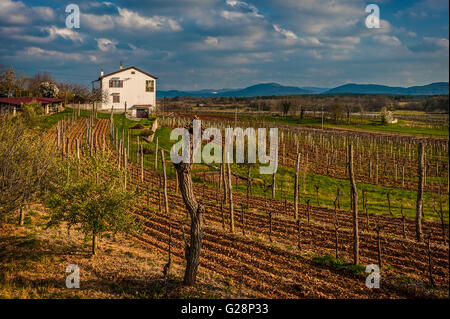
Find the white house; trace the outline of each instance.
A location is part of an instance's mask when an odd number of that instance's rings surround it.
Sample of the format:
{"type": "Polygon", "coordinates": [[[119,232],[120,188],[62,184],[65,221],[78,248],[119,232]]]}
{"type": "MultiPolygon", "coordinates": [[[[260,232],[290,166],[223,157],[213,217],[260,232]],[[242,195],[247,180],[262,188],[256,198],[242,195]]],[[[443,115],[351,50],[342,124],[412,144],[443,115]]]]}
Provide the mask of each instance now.
{"type": "Polygon", "coordinates": [[[155,111],[156,105],[156,83],[157,77],[134,66],[123,68],[121,63],[118,71],[106,74],[101,69],[100,77],[94,82],[99,82],[101,90],[107,92],[108,97],[107,101],[101,104],[101,109],[108,110],[114,108],[114,110],[125,110],[135,117],[144,117],[150,112],[155,111]]]}

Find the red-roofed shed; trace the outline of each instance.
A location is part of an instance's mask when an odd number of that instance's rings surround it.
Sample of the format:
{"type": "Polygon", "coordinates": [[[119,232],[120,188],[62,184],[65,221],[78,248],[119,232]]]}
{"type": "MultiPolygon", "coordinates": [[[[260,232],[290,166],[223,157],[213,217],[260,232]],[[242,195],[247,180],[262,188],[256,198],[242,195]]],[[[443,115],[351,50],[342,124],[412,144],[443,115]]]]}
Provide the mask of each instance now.
{"type": "Polygon", "coordinates": [[[0,110],[3,112],[9,112],[15,114],[16,110],[20,110],[23,105],[34,103],[42,104],[45,109],[45,114],[51,113],[57,111],[57,107],[61,105],[63,99],[52,98],[40,97],[12,97],[8,98],[0,98],[0,110]]]}

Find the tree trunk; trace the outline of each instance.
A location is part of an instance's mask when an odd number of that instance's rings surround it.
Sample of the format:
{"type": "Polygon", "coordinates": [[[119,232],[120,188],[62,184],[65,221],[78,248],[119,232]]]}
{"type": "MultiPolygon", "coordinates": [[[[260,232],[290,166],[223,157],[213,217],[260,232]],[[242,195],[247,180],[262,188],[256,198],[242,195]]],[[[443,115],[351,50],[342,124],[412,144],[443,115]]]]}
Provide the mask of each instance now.
{"type": "Polygon", "coordinates": [[[192,163],[184,163],[182,162],[178,164],[174,164],[178,177],[180,190],[185,204],[191,218],[190,237],[190,245],[186,244],[185,251],[186,261],[187,261],[183,284],[190,286],[195,284],[199,261],[202,242],[202,226],[201,222],[204,211],[203,205],[199,204],[195,198],[194,193],[191,175],[191,171],[192,163]]]}
{"type": "Polygon", "coordinates": [[[348,157],[349,177],[351,185],[351,198],[352,202],[353,222],[353,242],[354,240],[353,247],[353,258],[354,264],[359,264],[359,243],[358,220],[358,210],[357,206],[358,200],[358,196],[356,184],[354,175],[353,164],[353,145],[349,143],[348,152],[348,157]]]}
{"type": "Polygon", "coordinates": [[[424,147],[423,143],[419,143],[418,150],[418,172],[419,176],[417,196],[416,211],[416,216],[415,220],[416,224],[416,239],[419,243],[422,239],[422,224],[423,204],[423,200],[424,178],[424,147]]]}

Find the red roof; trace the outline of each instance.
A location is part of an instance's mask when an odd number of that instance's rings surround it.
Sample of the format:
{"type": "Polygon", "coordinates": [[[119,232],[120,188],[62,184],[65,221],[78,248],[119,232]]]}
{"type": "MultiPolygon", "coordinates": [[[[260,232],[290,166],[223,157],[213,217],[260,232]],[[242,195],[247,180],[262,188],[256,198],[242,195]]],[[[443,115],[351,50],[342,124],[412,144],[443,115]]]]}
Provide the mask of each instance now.
{"type": "Polygon", "coordinates": [[[60,102],[64,100],[62,99],[53,98],[39,97],[15,97],[11,98],[0,98],[0,103],[16,105],[28,104],[33,103],[51,103],[60,102]]]}

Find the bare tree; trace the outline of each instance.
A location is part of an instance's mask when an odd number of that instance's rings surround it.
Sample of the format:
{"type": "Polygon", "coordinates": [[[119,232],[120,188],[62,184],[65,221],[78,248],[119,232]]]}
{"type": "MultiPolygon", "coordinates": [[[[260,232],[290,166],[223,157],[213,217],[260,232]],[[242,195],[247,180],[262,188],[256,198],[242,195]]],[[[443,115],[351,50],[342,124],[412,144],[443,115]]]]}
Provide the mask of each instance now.
{"type": "Polygon", "coordinates": [[[6,68],[2,65],[0,65],[0,91],[7,91],[8,97],[10,97],[12,93],[12,91],[17,90],[22,90],[24,89],[25,79],[24,75],[17,72],[11,67],[6,68]]]}
{"type": "MultiPolygon", "coordinates": [[[[191,173],[193,162],[192,157],[188,163],[181,162],[177,164],[173,163],[178,177],[179,187],[186,207],[191,219],[190,236],[190,245],[185,240],[185,257],[187,261],[183,284],[190,286],[195,284],[198,268],[202,243],[203,233],[202,222],[202,217],[205,212],[205,208],[202,204],[198,203],[194,195],[191,173]]],[[[193,134],[192,122],[186,128],[188,129],[190,134],[193,134]]],[[[190,147],[192,150],[192,138],[190,138],[191,142],[190,147]]],[[[193,153],[197,150],[193,150],[193,153]]]]}
{"type": "Polygon", "coordinates": [[[17,210],[22,210],[21,218],[18,218],[23,220],[23,207],[32,201],[45,190],[48,181],[51,177],[52,168],[55,164],[55,160],[56,156],[46,143],[42,140],[40,136],[29,130],[21,118],[10,118],[5,114],[0,114],[0,215],[17,210]]]}

